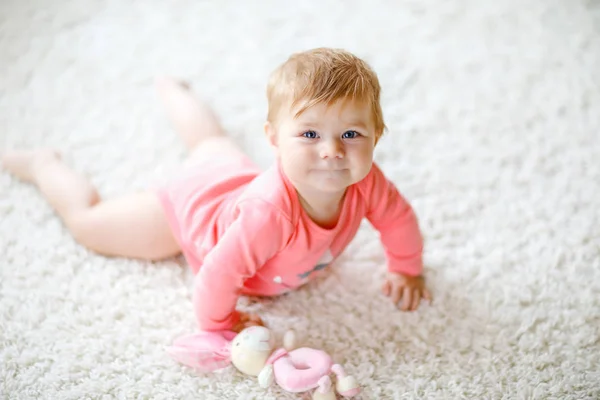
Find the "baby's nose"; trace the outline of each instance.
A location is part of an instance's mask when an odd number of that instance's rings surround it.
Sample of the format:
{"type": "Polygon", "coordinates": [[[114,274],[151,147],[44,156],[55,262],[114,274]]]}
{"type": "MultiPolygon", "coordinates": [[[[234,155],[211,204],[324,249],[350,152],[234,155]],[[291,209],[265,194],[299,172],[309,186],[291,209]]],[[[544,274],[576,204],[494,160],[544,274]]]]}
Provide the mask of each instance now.
{"type": "Polygon", "coordinates": [[[322,147],[320,151],[321,158],[343,158],[344,154],[343,144],[337,140],[333,140],[322,144],[322,147]]]}

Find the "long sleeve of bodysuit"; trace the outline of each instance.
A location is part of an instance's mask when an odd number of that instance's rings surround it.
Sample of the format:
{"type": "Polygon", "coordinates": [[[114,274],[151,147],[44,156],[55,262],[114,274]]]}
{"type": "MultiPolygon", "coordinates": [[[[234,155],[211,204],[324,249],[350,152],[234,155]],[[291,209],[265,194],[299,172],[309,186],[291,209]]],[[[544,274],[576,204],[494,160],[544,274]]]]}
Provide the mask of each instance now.
{"type": "Polygon", "coordinates": [[[422,271],[422,263],[423,241],[419,228],[417,219],[410,204],[402,197],[392,182],[387,179],[375,163],[373,169],[367,179],[366,192],[368,196],[368,208],[366,217],[374,227],[380,232],[380,236],[388,262],[388,268],[390,272],[396,272],[412,276],[420,275],[422,271]]]}
{"type": "Polygon", "coordinates": [[[216,245],[206,256],[200,269],[195,278],[193,293],[193,304],[199,325],[202,330],[221,330],[230,329],[239,321],[239,315],[235,309],[239,295],[246,279],[251,277],[271,258],[287,245],[293,230],[292,223],[275,207],[263,201],[257,200],[245,200],[239,206],[239,213],[232,224],[228,227],[216,245]]]}

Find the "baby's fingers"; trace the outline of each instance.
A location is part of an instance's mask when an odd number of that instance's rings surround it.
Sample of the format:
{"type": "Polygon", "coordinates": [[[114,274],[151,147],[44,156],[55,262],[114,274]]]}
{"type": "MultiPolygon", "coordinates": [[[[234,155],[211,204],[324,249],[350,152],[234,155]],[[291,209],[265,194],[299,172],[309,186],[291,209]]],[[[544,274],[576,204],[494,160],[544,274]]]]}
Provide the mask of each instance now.
{"type": "Polygon", "coordinates": [[[262,324],[262,319],[256,314],[248,314],[248,321],[250,322],[254,322],[262,324]]]}
{"type": "Polygon", "coordinates": [[[231,330],[237,333],[239,333],[246,328],[245,323],[240,321],[231,328],[231,330]]]}
{"type": "Polygon", "coordinates": [[[403,287],[402,304],[401,310],[403,311],[407,311],[411,309],[411,307],[413,296],[413,291],[411,288],[407,287],[403,287]]]}
{"type": "Polygon", "coordinates": [[[245,324],[247,326],[245,327],[256,326],[265,326],[265,325],[262,319],[256,314],[248,314],[248,319],[245,324]]]}
{"type": "Polygon", "coordinates": [[[394,305],[397,305],[400,301],[403,295],[403,286],[398,286],[392,285],[391,292],[391,299],[394,305]]]}
{"type": "Polygon", "coordinates": [[[390,281],[386,279],[382,286],[382,291],[384,295],[389,297],[390,295],[392,286],[390,281]]]}
{"type": "Polygon", "coordinates": [[[247,328],[253,326],[265,326],[261,318],[256,314],[251,314],[243,312],[240,312],[240,318],[238,322],[232,329],[234,331],[238,333],[247,328]]]}
{"type": "Polygon", "coordinates": [[[427,289],[423,289],[422,297],[427,300],[428,300],[430,304],[432,303],[433,299],[431,294],[429,290],[427,289]]]}
{"type": "Polygon", "coordinates": [[[417,289],[413,289],[415,290],[412,290],[413,297],[411,305],[410,310],[413,311],[417,310],[419,306],[421,298],[421,294],[419,290],[417,289]]]}

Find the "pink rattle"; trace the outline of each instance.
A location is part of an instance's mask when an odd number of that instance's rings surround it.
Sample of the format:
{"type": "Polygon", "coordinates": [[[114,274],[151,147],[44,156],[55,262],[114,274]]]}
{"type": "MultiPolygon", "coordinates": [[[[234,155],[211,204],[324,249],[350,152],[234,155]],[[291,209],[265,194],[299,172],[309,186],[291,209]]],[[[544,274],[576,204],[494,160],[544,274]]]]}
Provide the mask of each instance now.
{"type": "Polygon", "coordinates": [[[238,334],[230,331],[214,332],[203,332],[179,338],[167,350],[172,357],[181,363],[204,372],[210,372],[227,367],[231,363],[241,372],[258,378],[259,385],[264,388],[269,387],[274,381],[286,391],[296,393],[316,389],[312,396],[312,400],[335,400],[336,396],[329,374],[334,373],[337,379],[335,390],[344,397],[353,397],[360,392],[357,382],[352,376],[347,376],[339,363],[334,365],[330,356],[323,351],[305,347],[295,349],[295,338],[292,331],[288,331],[284,337],[284,347],[273,351],[274,341],[272,334],[266,327],[254,326],[245,329],[238,334]]]}

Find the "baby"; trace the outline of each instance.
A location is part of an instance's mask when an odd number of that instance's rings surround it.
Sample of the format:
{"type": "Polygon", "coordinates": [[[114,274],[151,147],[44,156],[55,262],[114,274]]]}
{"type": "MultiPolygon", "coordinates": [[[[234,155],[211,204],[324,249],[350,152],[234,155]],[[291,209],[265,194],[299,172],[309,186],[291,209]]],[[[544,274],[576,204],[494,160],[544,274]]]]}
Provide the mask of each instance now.
{"type": "Polygon", "coordinates": [[[276,153],[276,161],[267,171],[261,171],[224,131],[211,110],[192,95],[188,86],[166,77],[157,81],[158,91],[171,121],[190,151],[182,176],[156,191],[148,191],[110,200],[102,200],[90,182],[66,166],[55,151],[45,150],[7,152],[2,159],[4,167],[22,180],[35,184],[80,244],[103,255],[155,260],[171,257],[182,252],[194,273],[193,303],[199,327],[204,330],[240,330],[252,325],[263,325],[260,317],[235,310],[239,295],[276,296],[304,285],[330,265],[354,237],[364,216],[378,230],[386,253],[388,272],[382,287],[383,293],[403,310],[416,310],[422,299],[432,300],[422,276],[422,241],[416,217],[411,207],[373,161],[374,149],[385,128],[380,103],[380,87],[377,76],[363,60],[344,50],[321,48],[295,54],[273,72],[268,83],[268,117],[264,127],[268,141],[276,153]]]}

